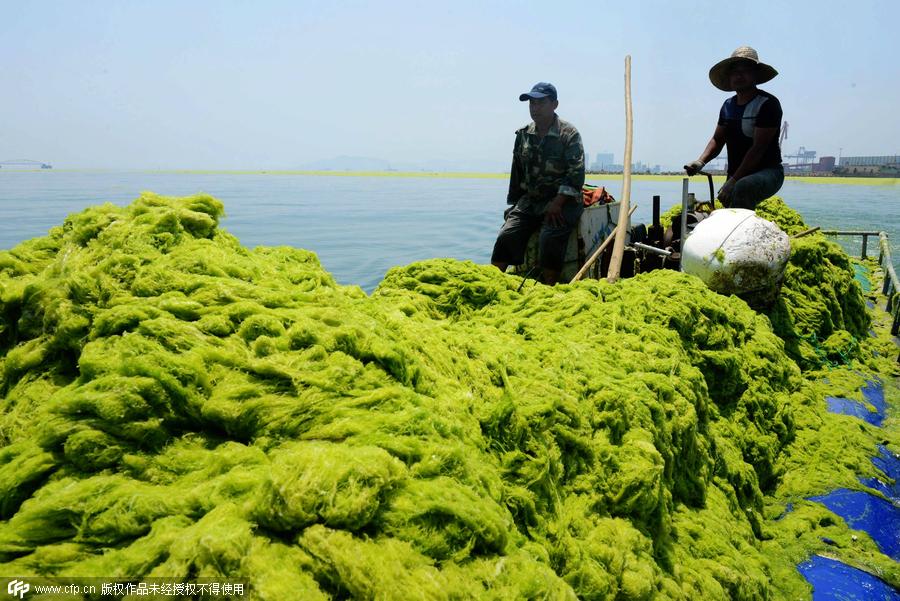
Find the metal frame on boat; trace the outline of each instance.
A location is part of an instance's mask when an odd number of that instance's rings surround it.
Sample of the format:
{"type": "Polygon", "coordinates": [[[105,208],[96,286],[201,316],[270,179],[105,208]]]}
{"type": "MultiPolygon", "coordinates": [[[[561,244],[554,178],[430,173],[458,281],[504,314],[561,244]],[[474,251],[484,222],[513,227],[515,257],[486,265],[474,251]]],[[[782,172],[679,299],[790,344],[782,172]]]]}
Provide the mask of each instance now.
{"type": "MultiPolygon", "coordinates": [[[[882,292],[886,298],[885,310],[890,314],[892,319],[890,334],[897,337],[900,332],[900,284],[893,263],[888,234],[883,231],[853,231],[823,230],[822,233],[829,236],[857,236],[862,238],[861,259],[867,259],[868,241],[869,236],[879,236],[879,263],[884,272],[882,292]]],[[[898,354],[898,362],[900,362],[900,354],[898,354]]]]}

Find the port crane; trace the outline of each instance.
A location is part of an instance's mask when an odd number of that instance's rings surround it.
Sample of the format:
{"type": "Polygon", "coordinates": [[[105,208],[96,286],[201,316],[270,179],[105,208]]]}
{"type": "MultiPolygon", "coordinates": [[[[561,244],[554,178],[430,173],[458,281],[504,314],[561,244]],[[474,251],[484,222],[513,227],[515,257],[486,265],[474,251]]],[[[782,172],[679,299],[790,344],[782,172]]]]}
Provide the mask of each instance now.
{"type": "Polygon", "coordinates": [[[779,140],[779,148],[782,148],[784,140],[787,139],[789,124],[786,120],[784,122],[781,129],[779,140]]]}

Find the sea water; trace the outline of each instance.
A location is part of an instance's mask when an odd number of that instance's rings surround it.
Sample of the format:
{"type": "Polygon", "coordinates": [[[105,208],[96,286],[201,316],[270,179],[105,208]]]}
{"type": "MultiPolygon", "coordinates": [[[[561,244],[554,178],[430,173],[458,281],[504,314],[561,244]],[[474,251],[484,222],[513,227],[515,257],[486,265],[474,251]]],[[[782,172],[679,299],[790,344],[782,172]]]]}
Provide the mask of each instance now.
{"type": "MultiPolygon", "coordinates": [[[[140,171],[5,171],[0,171],[0,248],[9,249],[28,238],[45,235],[50,228],[62,223],[67,215],[104,202],[126,205],[144,191],[177,196],[206,192],[225,203],[226,216],[221,225],[250,248],[260,245],[287,245],[313,250],[339,283],[358,285],[371,292],[389,268],[432,257],[449,257],[487,264],[506,203],[508,183],[504,177],[417,177],[242,173],[213,174],[140,171]]],[[[900,258],[900,185],[850,185],[843,183],[811,183],[787,180],[779,194],[811,224],[825,229],[887,231],[891,236],[895,266],[900,258]]],[[[663,210],[681,201],[682,181],[654,181],[635,179],[632,184],[631,202],[638,205],[632,222],[650,222],[653,195],[661,195],[663,210]]],[[[621,178],[590,178],[588,183],[605,186],[617,198],[621,197],[621,178]]],[[[710,195],[705,178],[691,178],[690,189],[701,201],[710,195]]],[[[859,254],[860,239],[848,239],[844,242],[849,251],[859,254]]],[[[878,240],[870,237],[868,253],[878,255],[878,240]]]]}

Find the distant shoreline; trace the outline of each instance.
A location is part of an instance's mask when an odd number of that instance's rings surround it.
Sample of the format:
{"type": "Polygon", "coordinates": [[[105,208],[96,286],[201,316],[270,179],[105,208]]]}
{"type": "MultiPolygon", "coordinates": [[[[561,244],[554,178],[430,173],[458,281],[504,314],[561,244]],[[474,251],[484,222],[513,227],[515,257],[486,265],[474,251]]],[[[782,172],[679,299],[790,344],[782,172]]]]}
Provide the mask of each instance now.
{"type": "MultiPolygon", "coordinates": [[[[205,175],[261,175],[286,176],[376,177],[426,178],[449,179],[505,179],[509,177],[508,173],[469,172],[407,171],[347,171],[325,170],[235,170],[201,169],[79,169],[27,170],[0,170],[0,175],[12,173],[33,173],[38,172],[50,175],[54,173],[83,173],[122,172],[164,174],[205,175]]],[[[820,176],[801,176],[787,175],[786,180],[808,183],[856,185],[890,186],[900,183],[900,178],[820,176]]],[[[633,174],[632,179],[639,181],[656,181],[671,182],[680,181],[686,176],[677,174],[633,174]]],[[[587,173],[586,181],[609,180],[622,180],[622,174],[601,174],[587,173]]],[[[713,175],[715,180],[720,181],[724,179],[725,175],[713,175]]]]}

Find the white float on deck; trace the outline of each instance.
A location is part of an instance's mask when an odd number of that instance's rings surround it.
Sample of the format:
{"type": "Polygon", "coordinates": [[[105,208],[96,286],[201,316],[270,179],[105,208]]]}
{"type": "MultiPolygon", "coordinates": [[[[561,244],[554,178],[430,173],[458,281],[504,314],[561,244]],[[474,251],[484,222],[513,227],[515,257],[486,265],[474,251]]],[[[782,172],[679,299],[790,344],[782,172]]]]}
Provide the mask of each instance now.
{"type": "Polygon", "coordinates": [[[773,223],[759,217],[752,211],[745,209],[718,209],[698,224],[685,242],[682,257],[682,271],[699,277],[713,290],[723,294],[754,295],[762,302],[769,302],[777,295],[790,254],[789,236],[773,223]]]}

